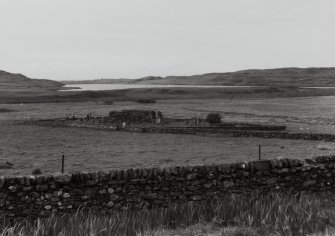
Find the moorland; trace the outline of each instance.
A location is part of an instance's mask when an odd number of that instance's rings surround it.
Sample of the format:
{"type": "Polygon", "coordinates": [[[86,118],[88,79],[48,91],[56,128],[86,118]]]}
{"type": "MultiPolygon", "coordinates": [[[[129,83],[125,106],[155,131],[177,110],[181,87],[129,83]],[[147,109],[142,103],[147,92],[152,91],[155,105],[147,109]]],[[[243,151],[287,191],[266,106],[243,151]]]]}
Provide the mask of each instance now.
{"type": "MultiPolygon", "coordinates": [[[[186,78],[183,83],[191,80],[198,84],[211,84],[216,80],[216,84],[259,85],[254,83],[259,75],[261,81],[266,80],[265,84],[272,86],[258,87],[198,88],[150,88],[98,91],[62,91],[64,83],[47,80],[31,79],[23,75],[4,72],[0,72],[0,119],[2,127],[0,162],[12,161],[15,168],[6,173],[16,174],[29,173],[38,162],[48,173],[59,171],[56,167],[61,153],[69,156],[68,166],[69,170],[127,167],[142,163],[149,166],[162,165],[192,164],[199,161],[203,163],[228,162],[245,159],[257,158],[255,149],[259,143],[264,145],[264,154],[267,158],[286,157],[304,158],[321,154],[329,154],[333,152],[332,144],[314,141],[261,140],[253,138],[195,137],[172,135],[147,134],[145,140],[142,135],[90,130],[6,125],[15,120],[31,120],[61,118],[74,116],[85,117],[89,112],[95,116],[107,116],[110,110],[141,109],[162,111],[165,117],[181,118],[190,117],[204,117],[211,112],[221,113],[224,122],[247,122],[265,124],[286,125],[291,132],[335,133],[334,104],[335,88],[302,88],[306,86],[331,86],[335,78],[335,70],[331,68],[311,68],[307,69],[287,68],[285,69],[240,71],[231,73],[215,74],[217,79],[208,79],[206,75],[186,78]],[[92,165],[87,160],[96,153],[98,157],[92,165]],[[137,102],[142,99],[149,99],[156,102],[147,104],[137,102]],[[319,146],[327,146],[326,150],[320,150],[319,146]],[[158,149],[152,148],[153,142],[158,149]],[[81,163],[85,163],[89,166],[84,167],[81,163]],[[133,146],[134,150],[127,148],[133,146]]],[[[164,78],[138,79],[137,83],[164,81],[171,77],[164,78]]]]}
{"type": "MultiPolygon", "coordinates": [[[[89,112],[96,116],[106,116],[110,110],[135,109],[161,110],[166,117],[204,117],[211,112],[221,113],[225,122],[233,121],[269,124],[286,125],[291,132],[334,133],[335,89],[335,68],[284,68],[269,70],[251,70],[229,73],[215,73],[196,76],[148,77],[137,80],[118,80],[117,83],[177,84],[259,86],[263,87],[195,88],[149,88],[102,91],[61,91],[64,84],[84,83],[81,81],[66,81],[58,82],[47,80],[31,79],[23,75],[0,71],[0,164],[9,161],[14,166],[7,170],[0,169],[0,175],[12,175],[31,174],[36,167],[46,174],[59,172],[61,155],[66,155],[66,171],[124,168],[143,166],[160,167],[178,165],[222,163],[257,159],[257,146],[262,143],[264,158],[275,158],[282,157],[303,158],[321,155],[333,155],[335,151],[334,144],[330,142],[296,140],[264,139],[247,137],[239,138],[232,138],[209,135],[140,134],[89,129],[49,127],[42,127],[34,125],[15,125],[13,121],[61,118],[72,116],[85,117],[89,112]],[[138,103],[139,99],[150,99],[156,102],[148,104],[138,103]]],[[[227,195],[227,201],[236,205],[229,211],[224,206],[227,202],[222,201],[204,210],[203,206],[192,208],[188,205],[181,206],[190,213],[179,219],[175,209],[161,209],[137,213],[116,213],[111,218],[79,215],[69,216],[74,225],[81,225],[85,228],[56,228],[62,225],[63,218],[53,217],[38,224],[14,225],[1,228],[8,236],[25,231],[27,235],[39,232],[41,236],[48,233],[75,232],[80,236],[86,230],[116,232],[111,228],[105,227],[106,222],[110,220],[124,224],[134,221],[133,233],[141,227],[149,231],[150,235],[193,235],[191,232],[209,230],[214,235],[223,235],[222,229],[228,230],[233,226],[231,235],[285,235],[304,235],[318,231],[326,232],[332,224],[332,197],[286,195],[256,196],[242,199],[227,195]],[[140,222],[138,217],[129,214],[145,214],[151,219],[157,219],[157,215],[161,216],[157,222],[140,222]],[[182,222],[173,227],[169,224],[172,219],[182,222]],[[293,226],[297,224],[301,225],[301,232],[293,226]],[[222,220],[235,220],[233,224],[222,220]],[[246,199],[250,199],[250,204],[245,205],[246,199]],[[56,226],[50,229],[49,224],[56,226]]],[[[98,81],[87,81],[87,83],[113,83],[109,79],[98,81]]],[[[128,230],[124,227],[115,230],[128,230]]]]}

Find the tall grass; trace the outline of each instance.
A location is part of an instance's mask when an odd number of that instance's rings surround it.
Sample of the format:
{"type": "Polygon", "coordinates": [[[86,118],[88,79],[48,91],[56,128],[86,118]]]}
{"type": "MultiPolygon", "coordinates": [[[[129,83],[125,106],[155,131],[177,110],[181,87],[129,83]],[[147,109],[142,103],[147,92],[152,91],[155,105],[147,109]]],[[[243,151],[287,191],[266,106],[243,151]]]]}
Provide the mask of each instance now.
{"type": "Polygon", "coordinates": [[[2,236],[23,235],[44,236],[69,235],[73,236],[114,235],[154,235],[160,230],[185,229],[195,224],[205,225],[209,223],[217,228],[223,229],[228,227],[254,229],[255,235],[268,235],[271,233],[277,235],[305,235],[313,233],[322,233],[334,226],[334,201],[330,198],[324,195],[319,195],[301,194],[297,195],[290,193],[274,193],[266,194],[253,193],[244,195],[226,195],[222,199],[209,201],[201,203],[182,203],[174,204],[167,208],[162,208],[144,209],[139,211],[131,210],[113,212],[106,215],[90,212],[83,209],[79,210],[74,214],[59,215],[53,214],[49,218],[43,219],[38,219],[33,222],[24,221],[16,223],[15,225],[3,224],[0,232],[2,236]]]}

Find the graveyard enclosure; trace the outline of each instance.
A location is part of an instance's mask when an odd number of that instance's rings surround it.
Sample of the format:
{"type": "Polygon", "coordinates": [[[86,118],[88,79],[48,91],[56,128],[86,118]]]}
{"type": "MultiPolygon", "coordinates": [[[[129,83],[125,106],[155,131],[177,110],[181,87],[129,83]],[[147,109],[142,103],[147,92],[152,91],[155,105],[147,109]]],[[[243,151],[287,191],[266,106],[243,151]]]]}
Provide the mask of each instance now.
{"type": "Polygon", "coordinates": [[[195,202],[218,198],[224,194],[233,193],[241,194],[253,191],[261,191],[261,192],[290,190],[295,191],[335,191],[335,156],[324,156],[313,159],[298,160],[292,159],[268,160],[228,164],[201,166],[185,166],[160,169],[161,168],[113,170],[108,172],[77,173],[47,176],[40,175],[34,176],[0,178],[0,214],[2,218],[33,218],[37,216],[47,216],[54,212],[58,213],[73,212],[82,206],[102,213],[129,208],[143,208],[157,206],[167,206],[172,203],[180,201],[187,202],[195,202]]]}

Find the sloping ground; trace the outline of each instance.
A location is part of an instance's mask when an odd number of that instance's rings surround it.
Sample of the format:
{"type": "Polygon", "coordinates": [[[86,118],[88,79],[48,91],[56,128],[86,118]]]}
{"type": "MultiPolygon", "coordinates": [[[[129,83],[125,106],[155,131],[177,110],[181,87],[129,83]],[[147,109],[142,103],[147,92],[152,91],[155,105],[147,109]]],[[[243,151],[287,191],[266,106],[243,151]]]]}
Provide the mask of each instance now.
{"type": "Polygon", "coordinates": [[[32,79],[25,76],[21,74],[15,74],[0,70],[0,91],[10,93],[31,92],[35,93],[36,92],[42,92],[55,91],[61,88],[63,85],[62,83],[50,80],[38,79],[32,79]]]}
{"type": "Polygon", "coordinates": [[[319,87],[335,86],[335,68],[308,68],[304,69],[300,68],[282,68],[278,69],[252,70],[246,70],[228,73],[213,73],[201,75],[185,76],[170,76],[162,78],[163,77],[147,77],[134,81],[134,83],[151,84],[194,84],[209,85],[254,86],[296,86],[319,87]]]}
{"type": "Polygon", "coordinates": [[[177,85],[215,85],[238,86],[293,86],[298,87],[302,86],[311,87],[322,87],[335,86],[335,68],[278,68],[280,69],[247,70],[225,73],[212,73],[200,75],[186,76],[168,76],[166,77],[150,76],[138,79],[104,79],[80,81],[63,81],[67,84],[103,84],[126,83],[151,84],[170,85],[176,84],[177,85]]]}
{"type": "MultiPolygon", "coordinates": [[[[55,81],[31,79],[21,74],[12,74],[4,71],[0,71],[0,103],[36,103],[93,101],[98,102],[133,101],[140,99],[162,100],[163,99],[203,99],[218,98],[222,99],[249,98],[297,97],[316,96],[331,96],[335,95],[335,89],[297,88],[300,86],[312,87],[319,86],[335,86],[335,68],[312,68],[306,69],[289,68],[285,69],[259,70],[242,71],[231,73],[219,73],[191,76],[172,76],[164,78],[156,77],[145,78],[137,80],[129,80],[128,83],[157,84],[190,84],[199,85],[203,84],[249,86],[269,86],[267,87],[248,87],[186,88],[149,88],[103,91],[59,92],[63,84],[55,81]]],[[[110,80],[100,80],[106,83],[114,83],[116,81],[110,80]]],[[[119,80],[118,84],[125,81],[126,80],[119,80]]]]}

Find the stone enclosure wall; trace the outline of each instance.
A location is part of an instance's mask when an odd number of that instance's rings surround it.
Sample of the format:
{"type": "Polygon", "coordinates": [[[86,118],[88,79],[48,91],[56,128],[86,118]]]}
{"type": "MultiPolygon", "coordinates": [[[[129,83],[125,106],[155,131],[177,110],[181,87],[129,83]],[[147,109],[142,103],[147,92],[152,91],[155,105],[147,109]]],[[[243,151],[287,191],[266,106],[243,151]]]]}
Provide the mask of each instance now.
{"type": "Polygon", "coordinates": [[[305,140],[334,141],[335,141],[335,134],[302,133],[298,133],[285,131],[279,131],[285,129],[285,126],[278,126],[268,128],[270,129],[276,129],[276,131],[267,131],[267,127],[262,128],[246,127],[151,127],[131,126],[127,126],[123,129],[114,124],[110,124],[98,123],[99,124],[91,123],[70,122],[66,122],[61,119],[59,120],[42,120],[17,122],[16,125],[36,125],[52,127],[65,127],[88,128],[96,129],[113,130],[119,130],[131,132],[144,133],[158,133],[165,134],[163,133],[178,134],[197,134],[206,133],[217,134],[232,137],[253,137],[273,139],[282,139],[305,140]],[[263,130],[256,130],[254,129],[265,129],[263,130]]]}
{"type": "Polygon", "coordinates": [[[291,159],[271,160],[204,166],[175,167],[160,169],[156,168],[142,169],[113,170],[109,172],[78,173],[48,176],[0,177],[0,218],[33,218],[37,216],[48,216],[53,211],[60,213],[67,212],[72,212],[83,206],[102,213],[132,207],[139,209],[144,207],[161,206],[166,206],[172,202],[179,201],[199,201],[217,198],[228,193],[243,193],[256,190],[261,191],[284,190],[291,189],[295,191],[335,191],[335,155],[313,159],[299,160],[291,159]]]}
{"type": "Polygon", "coordinates": [[[126,127],[126,131],[132,132],[145,133],[160,133],[183,134],[198,134],[205,133],[218,134],[227,136],[232,137],[253,137],[273,139],[281,139],[304,140],[308,140],[331,141],[335,141],[335,134],[302,133],[298,133],[282,131],[268,131],[248,130],[248,127],[245,131],[245,127],[241,128],[240,127],[232,128],[210,127],[143,127],[126,127]]]}
{"type": "Polygon", "coordinates": [[[156,111],[146,110],[123,110],[121,111],[111,111],[109,114],[109,121],[113,123],[125,122],[129,123],[130,122],[138,123],[151,122],[151,123],[155,121],[156,119],[156,111]]]}

